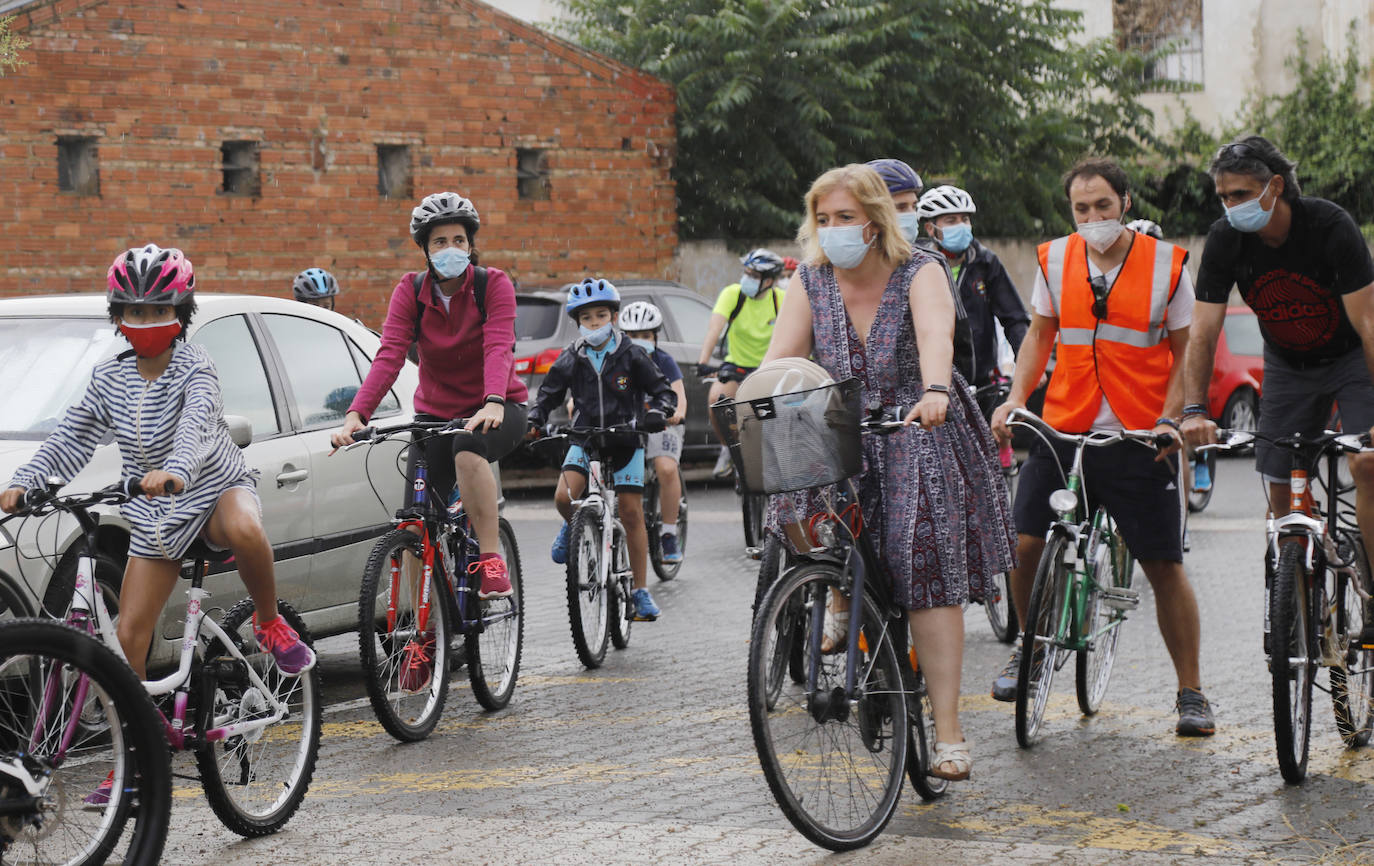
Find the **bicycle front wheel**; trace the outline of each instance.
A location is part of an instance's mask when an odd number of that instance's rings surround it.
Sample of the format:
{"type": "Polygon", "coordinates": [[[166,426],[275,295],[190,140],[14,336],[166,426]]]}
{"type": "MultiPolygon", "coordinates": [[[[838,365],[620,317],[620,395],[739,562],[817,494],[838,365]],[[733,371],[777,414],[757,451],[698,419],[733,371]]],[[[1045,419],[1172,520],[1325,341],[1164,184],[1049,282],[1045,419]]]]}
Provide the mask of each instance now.
{"type": "Polygon", "coordinates": [[[1369,606],[1354,584],[1356,580],[1366,593],[1371,591],[1370,574],[1359,535],[1347,535],[1341,539],[1341,554],[1353,558],[1357,565],[1355,578],[1345,574],[1339,575],[1336,595],[1337,639],[1340,643],[1341,663],[1330,669],[1330,682],[1336,726],[1348,748],[1360,747],[1369,742],[1374,724],[1374,650],[1364,648],[1361,638],[1365,626],[1369,621],[1369,606]]]}
{"type": "Polygon", "coordinates": [[[753,626],[747,674],[749,711],[755,745],[766,780],[786,818],[814,844],[839,852],[867,845],[882,831],[896,810],[908,761],[908,706],[892,630],[897,627],[868,595],[851,612],[851,627],[863,628],[852,695],[846,695],[847,643],[835,654],[821,654],[821,637],[828,600],[844,586],[841,572],[830,564],[812,564],[793,569],[769,591],[753,626]],[[769,697],[770,675],[774,667],[771,635],[786,630],[783,620],[802,610],[808,685],[785,684],[773,701],[769,697]]]}
{"type": "Polygon", "coordinates": [[[624,649],[628,647],[635,618],[635,606],[633,600],[633,579],[629,570],[627,549],[623,533],[618,532],[615,541],[613,562],[618,573],[611,576],[608,596],[608,617],[612,643],[616,649],[624,649]]]}
{"type": "MultiPolygon", "coordinates": [[[[804,624],[799,604],[795,600],[793,606],[776,619],[777,628],[767,636],[771,644],[767,651],[772,660],[767,680],[768,704],[771,710],[782,687],[784,679],[790,673],[795,683],[805,682],[803,641],[800,634],[804,624]]],[[[790,563],[790,556],[779,538],[769,536],[764,545],[756,591],[755,617],[768,590],[784,576],[790,563]]]]}
{"type": "MultiPolygon", "coordinates": [[[[1095,715],[1099,710],[1109,684],[1121,631],[1125,618],[1125,612],[1104,602],[1101,587],[1130,588],[1131,574],[1117,574],[1118,559],[1106,541],[1100,544],[1092,562],[1089,584],[1092,588],[1086,606],[1082,632],[1086,646],[1076,653],[1076,692],[1080,711],[1087,716],[1095,715]]],[[[1125,544],[1118,536],[1116,544],[1125,544]]]]}
{"type": "Polygon", "coordinates": [[[1312,656],[1312,625],[1309,590],[1314,578],[1305,565],[1306,545],[1301,543],[1281,544],[1279,562],[1275,571],[1270,603],[1271,647],[1270,669],[1272,678],[1275,741],[1281,774],[1288,783],[1297,784],[1305,778],[1309,752],[1312,691],[1315,666],[1312,656]]]}
{"type": "Polygon", "coordinates": [[[522,573],[517,543],[512,525],[503,517],[498,520],[501,554],[507,565],[512,591],[509,597],[473,601],[483,625],[467,633],[465,639],[469,678],[475,697],[483,708],[490,711],[500,710],[509,703],[517,681],[522,648],[524,603],[522,573]]]}
{"type": "MultiPolygon", "coordinates": [[[[209,805],[227,828],[245,837],[263,836],[280,830],[295,813],[309,788],[318,755],[321,728],[322,700],[318,664],[295,676],[280,673],[271,654],[258,648],[253,633],[253,601],[247,598],[230,609],[222,624],[263,686],[259,685],[240,670],[231,678],[203,672],[202,677],[215,676],[213,687],[200,690],[212,696],[213,705],[198,713],[207,726],[201,732],[207,737],[230,726],[254,723],[274,714],[274,703],[285,705],[286,715],[275,722],[205,744],[196,751],[196,761],[209,805]]],[[[288,603],[278,600],[278,612],[309,646],[312,642],[304,622],[288,603]]],[[[233,659],[216,640],[207,651],[206,659],[233,659]]]]}
{"type": "MultiPolygon", "coordinates": [[[[657,576],[664,581],[672,580],[677,576],[685,559],[688,525],[688,505],[685,486],[682,482],[679,470],[679,488],[682,492],[679,503],[678,519],[676,525],[678,551],[684,557],[675,562],[666,562],[662,561],[661,540],[659,534],[661,530],[661,487],[655,483],[653,487],[655,523],[650,529],[649,539],[651,564],[657,576]]],[[[646,520],[649,506],[648,495],[646,491],[646,520]]]]}
{"type": "Polygon", "coordinates": [[[579,659],[589,669],[599,668],[604,661],[609,635],[609,584],[601,578],[602,515],[598,510],[583,506],[574,513],[569,529],[569,554],[567,564],[567,598],[572,639],[579,659]]]}
{"type": "Polygon", "coordinates": [[[418,536],[405,530],[393,530],[376,543],[365,568],[358,602],[358,633],[360,657],[366,687],[374,713],[385,730],[400,742],[416,742],[428,736],[441,716],[448,695],[450,672],[449,637],[451,629],[443,579],[436,573],[431,580],[428,618],[422,627],[419,621],[422,600],[422,573],[423,544],[418,536]]]}
{"type": "Polygon", "coordinates": [[[1060,625],[1069,587],[1069,576],[1063,561],[1068,548],[1068,539],[1055,531],[1048,542],[1038,565],[1027,613],[1015,699],[1015,725],[1018,744],[1028,749],[1039,737],[1049,699],[1053,677],[1062,655],[1060,625]]]}
{"type": "Polygon", "coordinates": [[[161,720],[146,692],[127,664],[95,639],[59,623],[45,620],[12,620],[0,625],[0,760],[20,766],[40,788],[37,797],[30,796],[20,779],[7,773],[0,776],[0,849],[6,862],[45,864],[101,864],[115,856],[129,864],[158,863],[166,840],[171,802],[170,754],[161,720]],[[124,833],[131,816],[135,824],[131,833],[124,833]]]}

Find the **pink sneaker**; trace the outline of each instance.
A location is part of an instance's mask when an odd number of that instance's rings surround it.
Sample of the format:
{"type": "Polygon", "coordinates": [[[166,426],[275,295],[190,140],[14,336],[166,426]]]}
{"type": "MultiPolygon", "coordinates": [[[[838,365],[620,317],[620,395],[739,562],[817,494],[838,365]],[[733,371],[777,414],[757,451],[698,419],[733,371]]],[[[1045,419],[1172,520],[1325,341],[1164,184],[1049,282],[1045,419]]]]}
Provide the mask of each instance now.
{"type": "Polygon", "coordinates": [[[497,554],[486,554],[468,567],[469,575],[482,571],[480,588],[478,594],[479,599],[503,598],[511,596],[513,591],[507,566],[503,559],[497,554]]]}
{"type": "Polygon", "coordinates": [[[83,799],[83,808],[90,809],[101,809],[108,805],[112,797],[114,774],[113,769],[101,784],[83,799]]]}
{"type": "Polygon", "coordinates": [[[263,626],[259,626],[255,613],[253,619],[255,637],[259,646],[272,654],[277,667],[281,672],[290,676],[298,675],[312,668],[316,660],[313,650],[302,641],[296,631],[279,615],[263,626]]]}
{"type": "Polygon", "coordinates": [[[403,649],[401,665],[398,677],[398,684],[402,691],[412,694],[424,691],[431,683],[434,665],[435,636],[431,634],[421,634],[420,639],[411,639],[403,649]]]}

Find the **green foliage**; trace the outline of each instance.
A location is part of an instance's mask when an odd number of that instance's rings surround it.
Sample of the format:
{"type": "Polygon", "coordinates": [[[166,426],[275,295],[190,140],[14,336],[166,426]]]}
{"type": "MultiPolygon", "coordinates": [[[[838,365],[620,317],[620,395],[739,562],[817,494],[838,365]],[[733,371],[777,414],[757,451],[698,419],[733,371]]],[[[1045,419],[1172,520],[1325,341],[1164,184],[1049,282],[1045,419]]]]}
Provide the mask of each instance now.
{"type": "Polygon", "coordinates": [[[13,17],[0,17],[0,77],[4,76],[7,70],[13,70],[28,64],[18,55],[21,50],[28,47],[30,43],[22,38],[12,30],[13,17]]]}

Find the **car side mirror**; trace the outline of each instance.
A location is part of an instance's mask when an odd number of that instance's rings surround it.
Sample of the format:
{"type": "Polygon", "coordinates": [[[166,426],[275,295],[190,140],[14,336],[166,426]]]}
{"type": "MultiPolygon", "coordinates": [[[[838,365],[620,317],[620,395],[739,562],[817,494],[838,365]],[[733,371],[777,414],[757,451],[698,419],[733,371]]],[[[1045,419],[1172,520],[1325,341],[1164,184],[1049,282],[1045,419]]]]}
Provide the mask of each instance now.
{"type": "Polygon", "coordinates": [[[238,448],[245,448],[251,443],[253,435],[251,421],[245,416],[228,414],[223,417],[227,425],[231,439],[238,448]]]}

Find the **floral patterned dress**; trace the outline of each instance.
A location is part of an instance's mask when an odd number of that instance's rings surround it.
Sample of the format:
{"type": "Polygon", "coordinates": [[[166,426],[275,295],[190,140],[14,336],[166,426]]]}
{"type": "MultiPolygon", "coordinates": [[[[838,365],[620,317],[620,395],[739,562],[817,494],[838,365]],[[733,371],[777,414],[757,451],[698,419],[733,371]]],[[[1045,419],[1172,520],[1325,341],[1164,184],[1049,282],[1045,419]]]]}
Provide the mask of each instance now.
{"type": "MultiPolygon", "coordinates": [[[[983,598],[992,588],[992,580],[1014,563],[1014,534],[1007,493],[990,430],[963,378],[954,370],[946,423],[929,431],[913,426],[889,436],[864,436],[865,473],[858,481],[863,516],[892,580],[896,603],[907,610],[956,605],[983,598]]],[[[862,384],[862,405],[913,406],[924,392],[908,290],[918,268],[936,259],[919,249],[912,260],[896,268],[887,285],[865,344],[850,321],[832,267],[803,265],[799,271],[812,312],[815,360],[838,381],[855,376],[862,384]]],[[[770,525],[774,528],[804,504],[804,496],[774,496],[770,525]]]]}

